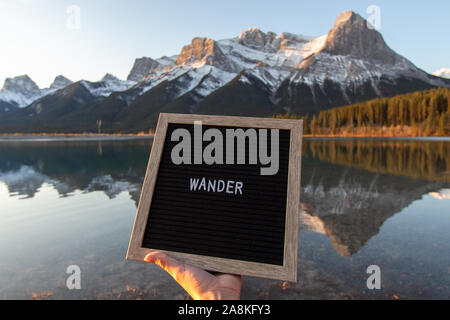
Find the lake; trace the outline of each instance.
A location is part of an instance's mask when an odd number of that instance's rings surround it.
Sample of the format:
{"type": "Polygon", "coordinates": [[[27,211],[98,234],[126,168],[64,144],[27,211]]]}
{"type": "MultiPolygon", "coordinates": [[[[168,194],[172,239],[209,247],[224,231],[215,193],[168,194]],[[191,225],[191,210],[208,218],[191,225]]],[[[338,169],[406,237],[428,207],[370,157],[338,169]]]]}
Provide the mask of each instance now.
{"type": "MultiPolygon", "coordinates": [[[[359,139],[306,139],[303,144],[301,204],[299,210],[299,281],[295,284],[272,280],[244,277],[242,299],[450,299],[450,139],[359,139]],[[367,267],[378,265],[381,271],[381,290],[367,289],[367,267]]],[[[157,266],[124,260],[151,146],[152,139],[125,139],[118,141],[69,141],[52,139],[27,141],[15,139],[0,142],[0,299],[186,299],[187,295],[175,281],[157,266]],[[81,290],[68,290],[66,286],[66,268],[77,264],[81,270],[81,290]]]]}

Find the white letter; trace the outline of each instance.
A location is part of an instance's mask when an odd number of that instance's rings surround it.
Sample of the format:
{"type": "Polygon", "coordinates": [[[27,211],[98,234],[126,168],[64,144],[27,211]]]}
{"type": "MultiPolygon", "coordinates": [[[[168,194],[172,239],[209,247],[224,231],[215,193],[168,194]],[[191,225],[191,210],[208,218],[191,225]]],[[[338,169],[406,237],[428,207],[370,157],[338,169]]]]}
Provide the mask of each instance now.
{"type": "Polygon", "coordinates": [[[237,194],[238,192],[239,189],[239,192],[242,196],[243,193],[242,192],[243,183],[238,181],[237,183],[236,181],[236,187],[235,194],[237,194]]]}
{"type": "Polygon", "coordinates": [[[231,194],[233,194],[233,191],[231,190],[234,186],[234,183],[236,182],[229,180],[228,179],[227,184],[226,193],[231,194]]]}
{"type": "Polygon", "coordinates": [[[204,191],[206,191],[206,180],[204,177],[201,181],[200,185],[198,190],[201,190],[203,188],[204,191]]]}
{"type": "Polygon", "coordinates": [[[190,181],[190,189],[191,191],[195,191],[197,188],[197,184],[198,186],[199,179],[195,179],[191,178],[190,181]]]}
{"type": "Polygon", "coordinates": [[[225,182],[223,180],[219,180],[218,183],[217,188],[217,192],[223,192],[225,188],[225,182]]]}
{"type": "Polygon", "coordinates": [[[216,182],[218,181],[214,180],[209,180],[208,183],[208,190],[207,190],[209,193],[211,188],[214,193],[216,189],[216,182]]]}
{"type": "Polygon", "coordinates": [[[178,314],[183,315],[184,315],[184,307],[179,307],[179,309],[178,314]]]}

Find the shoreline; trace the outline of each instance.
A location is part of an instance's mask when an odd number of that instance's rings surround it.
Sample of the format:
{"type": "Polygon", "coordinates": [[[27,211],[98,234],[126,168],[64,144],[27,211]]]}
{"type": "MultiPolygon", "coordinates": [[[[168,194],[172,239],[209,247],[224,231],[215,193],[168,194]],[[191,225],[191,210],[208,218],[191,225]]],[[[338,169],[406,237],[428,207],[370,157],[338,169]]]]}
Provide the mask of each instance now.
{"type": "Polygon", "coordinates": [[[422,141],[450,141],[450,136],[373,136],[369,135],[365,136],[347,136],[343,135],[341,136],[331,135],[327,136],[321,135],[302,135],[307,140],[399,140],[422,141]]]}
{"type": "Polygon", "coordinates": [[[36,142],[59,141],[115,141],[132,140],[136,140],[153,139],[154,135],[148,134],[0,134],[0,142],[36,142]]]}
{"type": "MultiPolygon", "coordinates": [[[[43,134],[39,133],[35,134],[22,134],[16,133],[14,134],[0,134],[0,142],[26,142],[65,141],[112,141],[135,140],[153,139],[155,135],[151,134],[52,134],[43,134]]],[[[450,141],[450,136],[383,136],[361,135],[350,136],[346,135],[309,135],[302,135],[307,140],[405,140],[428,141],[450,141]]]]}

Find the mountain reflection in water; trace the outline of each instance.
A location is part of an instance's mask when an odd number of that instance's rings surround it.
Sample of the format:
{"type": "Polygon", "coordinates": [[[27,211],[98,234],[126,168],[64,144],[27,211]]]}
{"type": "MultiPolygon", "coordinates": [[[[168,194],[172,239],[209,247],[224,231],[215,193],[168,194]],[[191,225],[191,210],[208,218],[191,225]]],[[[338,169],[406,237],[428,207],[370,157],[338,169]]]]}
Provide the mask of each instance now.
{"type": "Polygon", "coordinates": [[[426,194],[437,191],[449,186],[450,178],[450,143],[442,141],[424,143],[416,141],[385,141],[349,140],[345,141],[327,140],[316,140],[306,142],[303,151],[302,186],[300,213],[301,228],[308,229],[325,234],[329,237],[335,250],[344,256],[349,256],[357,252],[372,237],[378,233],[381,226],[386,220],[426,194]]]}
{"type": "MultiPolygon", "coordinates": [[[[350,257],[360,251],[380,230],[385,222],[417,200],[428,194],[448,200],[448,189],[450,185],[450,142],[446,141],[324,140],[306,140],[303,144],[301,204],[299,210],[300,232],[312,232],[328,236],[334,249],[340,256],[350,257]]],[[[10,198],[32,199],[44,185],[51,185],[61,197],[70,197],[78,192],[87,193],[102,191],[110,200],[127,191],[136,207],[138,202],[151,146],[151,140],[131,140],[127,141],[69,142],[0,142],[0,185],[5,184],[10,198]]],[[[0,249],[8,245],[3,239],[0,249]]],[[[252,298],[252,293],[242,292],[252,298]]],[[[0,280],[2,267],[0,261],[0,280]]]]}

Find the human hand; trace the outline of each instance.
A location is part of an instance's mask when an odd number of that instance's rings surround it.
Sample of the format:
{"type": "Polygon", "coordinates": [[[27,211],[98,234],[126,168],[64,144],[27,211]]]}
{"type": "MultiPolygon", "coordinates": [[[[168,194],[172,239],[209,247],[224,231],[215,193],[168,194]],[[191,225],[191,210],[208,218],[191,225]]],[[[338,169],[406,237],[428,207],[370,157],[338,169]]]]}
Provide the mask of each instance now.
{"type": "Polygon", "coordinates": [[[163,252],[158,251],[154,251],[146,255],[144,260],[149,263],[153,263],[158,265],[171,275],[186,291],[194,300],[239,300],[242,284],[242,279],[241,275],[221,274],[214,275],[202,269],[182,263],[163,252]]]}

